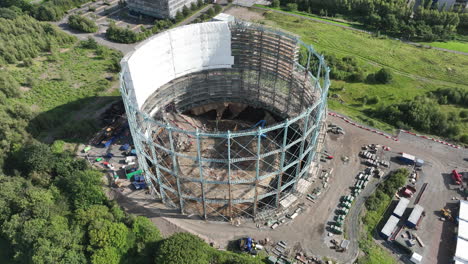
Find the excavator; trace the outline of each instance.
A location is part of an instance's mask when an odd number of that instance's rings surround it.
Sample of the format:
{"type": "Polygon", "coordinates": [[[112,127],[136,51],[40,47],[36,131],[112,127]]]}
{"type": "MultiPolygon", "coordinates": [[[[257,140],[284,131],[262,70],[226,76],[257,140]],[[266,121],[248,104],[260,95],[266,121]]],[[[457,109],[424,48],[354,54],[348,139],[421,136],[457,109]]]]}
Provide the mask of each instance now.
{"type": "Polygon", "coordinates": [[[441,212],[443,216],[446,220],[453,221],[452,213],[450,209],[444,208],[440,210],[442,211],[441,212]]]}

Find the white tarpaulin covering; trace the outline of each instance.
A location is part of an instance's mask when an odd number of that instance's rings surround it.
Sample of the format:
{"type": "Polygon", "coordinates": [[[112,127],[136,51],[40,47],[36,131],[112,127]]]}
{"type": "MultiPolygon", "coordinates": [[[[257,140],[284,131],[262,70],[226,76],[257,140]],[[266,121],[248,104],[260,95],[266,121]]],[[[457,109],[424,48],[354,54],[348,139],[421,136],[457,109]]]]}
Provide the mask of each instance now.
{"type": "Polygon", "coordinates": [[[463,239],[463,238],[458,237],[457,242],[455,257],[454,259],[459,261],[463,263],[468,263],[468,241],[463,239]]]}
{"type": "MultiPolygon", "coordinates": [[[[463,220],[459,220],[458,231],[458,236],[466,240],[468,240],[468,222],[463,220]]],[[[468,247],[467,250],[468,252],[468,247]]]]}
{"type": "Polygon", "coordinates": [[[468,221],[468,201],[460,200],[460,206],[459,215],[459,219],[464,219],[462,220],[468,221]]]}
{"type": "Polygon", "coordinates": [[[229,68],[233,65],[234,61],[231,51],[231,33],[227,22],[211,22],[209,23],[199,23],[180,27],[160,33],[137,46],[136,50],[125,58],[123,64],[125,68],[125,60],[126,60],[132,81],[137,104],[140,109],[147,98],[160,87],[165,84],[174,79],[187,74],[208,69],[225,68],[229,68]]]}

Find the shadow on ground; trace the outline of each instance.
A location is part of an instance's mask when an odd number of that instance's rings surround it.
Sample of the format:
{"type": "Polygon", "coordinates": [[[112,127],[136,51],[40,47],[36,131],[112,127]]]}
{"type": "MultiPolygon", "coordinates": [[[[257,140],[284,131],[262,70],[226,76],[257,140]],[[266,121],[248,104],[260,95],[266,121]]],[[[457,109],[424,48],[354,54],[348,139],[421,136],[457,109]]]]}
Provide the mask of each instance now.
{"type": "Polygon", "coordinates": [[[39,114],[32,119],[27,126],[27,130],[35,139],[48,144],[56,140],[62,140],[69,143],[87,143],[87,140],[104,125],[101,115],[114,103],[121,101],[121,96],[95,96],[81,99],[64,104],[39,114]]]}

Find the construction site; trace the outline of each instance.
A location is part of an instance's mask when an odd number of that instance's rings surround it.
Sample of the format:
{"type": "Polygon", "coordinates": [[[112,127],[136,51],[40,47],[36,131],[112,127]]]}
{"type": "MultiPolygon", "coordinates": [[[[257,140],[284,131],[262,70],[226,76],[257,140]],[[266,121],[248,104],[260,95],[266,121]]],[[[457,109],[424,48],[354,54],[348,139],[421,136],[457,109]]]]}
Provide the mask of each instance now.
{"type": "MultiPolygon", "coordinates": [[[[121,91],[123,102],[116,102],[102,114],[103,128],[80,153],[96,167],[106,169],[109,182],[109,197],[115,200],[128,212],[146,216],[167,236],[176,232],[189,232],[197,235],[215,248],[246,252],[253,255],[263,249],[270,263],[351,263],[365,255],[359,247],[364,228],[362,222],[367,212],[366,201],[391,179],[393,171],[406,167],[409,173],[404,184],[390,195],[391,201],[372,230],[372,241],[396,262],[411,263],[452,263],[455,258],[461,263],[467,262],[463,248],[466,238],[461,206],[468,195],[466,149],[402,129],[395,136],[356,122],[348,117],[327,110],[327,97],[329,85],[329,70],[322,56],[295,36],[251,23],[238,22],[212,22],[188,25],[165,31],[141,43],[122,60],[121,91]]],[[[246,9],[236,8],[229,10],[231,16],[248,16],[246,9]]]]}
{"type": "Polygon", "coordinates": [[[167,207],[178,208],[181,214],[199,215],[206,219],[232,221],[238,218],[260,219],[277,213],[281,207],[287,207],[296,200],[294,196],[298,191],[298,182],[302,189],[314,171],[313,162],[323,134],[327,93],[329,85],[329,71],[322,56],[293,36],[254,25],[238,22],[210,22],[179,27],[157,35],[142,43],[122,60],[121,90],[139,163],[154,196],[161,199],[167,207]]]}

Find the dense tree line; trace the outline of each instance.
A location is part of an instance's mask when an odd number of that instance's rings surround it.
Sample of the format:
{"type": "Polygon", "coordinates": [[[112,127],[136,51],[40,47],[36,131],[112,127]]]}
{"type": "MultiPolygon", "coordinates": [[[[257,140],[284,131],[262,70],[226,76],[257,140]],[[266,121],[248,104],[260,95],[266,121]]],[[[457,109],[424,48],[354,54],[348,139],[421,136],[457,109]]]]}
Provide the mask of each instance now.
{"type": "Polygon", "coordinates": [[[109,27],[106,31],[106,38],[113,41],[121,43],[134,43],[145,39],[152,35],[157,33],[163,30],[170,28],[173,24],[171,20],[157,20],[151,28],[147,29],[143,27],[141,28],[141,32],[136,32],[127,27],[128,28],[118,27],[115,23],[111,23],[109,27]]]}
{"type": "Polygon", "coordinates": [[[468,139],[461,130],[460,121],[460,117],[453,113],[447,113],[443,112],[435,99],[424,96],[419,96],[412,100],[386,106],[381,106],[375,110],[371,110],[370,114],[382,120],[399,128],[408,129],[412,128],[422,132],[433,134],[453,139],[456,139],[468,144],[468,139]]]}
{"type": "Polygon", "coordinates": [[[208,245],[196,236],[184,233],[178,234],[163,240],[157,228],[145,217],[137,217],[124,213],[116,203],[107,199],[102,188],[102,173],[90,168],[85,159],[75,159],[72,154],[57,148],[52,149],[47,145],[30,141],[25,147],[11,153],[5,168],[7,172],[17,176],[5,176],[0,174],[0,237],[11,245],[13,252],[11,257],[13,263],[59,263],[68,264],[72,263],[113,264],[126,263],[191,264],[229,264],[234,263],[257,264],[262,263],[258,258],[218,251],[208,245]]]}
{"type": "Polygon", "coordinates": [[[7,63],[15,63],[24,59],[37,57],[40,52],[51,51],[59,45],[69,44],[75,42],[75,38],[58,29],[57,27],[47,23],[42,23],[29,16],[23,15],[13,19],[8,19],[0,18],[0,65],[3,65],[7,63]]]}
{"type": "Polygon", "coordinates": [[[35,18],[42,21],[56,21],[61,19],[65,14],[68,10],[73,8],[78,7],[82,4],[90,1],[88,0],[50,0],[42,2],[43,3],[32,4],[28,1],[24,0],[2,0],[0,3],[0,7],[3,7],[13,9],[17,9],[27,14],[29,14],[35,18]]]}
{"type": "Polygon", "coordinates": [[[426,0],[416,8],[412,5],[408,5],[407,0],[300,0],[280,0],[281,5],[292,11],[296,10],[330,16],[340,15],[344,15],[350,18],[361,22],[373,29],[385,32],[392,35],[399,36],[409,39],[430,41],[435,40],[444,40],[451,39],[459,26],[461,32],[463,25],[467,24],[468,16],[459,14],[459,10],[439,11],[437,5],[433,5],[431,0],[426,0]]]}
{"type": "Polygon", "coordinates": [[[468,89],[458,88],[445,88],[443,89],[441,88],[429,94],[437,99],[439,104],[450,104],[459,105],[464,107],[468,107],[468,89]]]}
{"type": "Polygon", "coordinates": [[[78,15],[70,15],[68,18],[68,22],[71,28],[73,28],[80,31],[90,33],[97,32],[98,28],[97,24],[92,20],[82,16],[78,15]]]}

